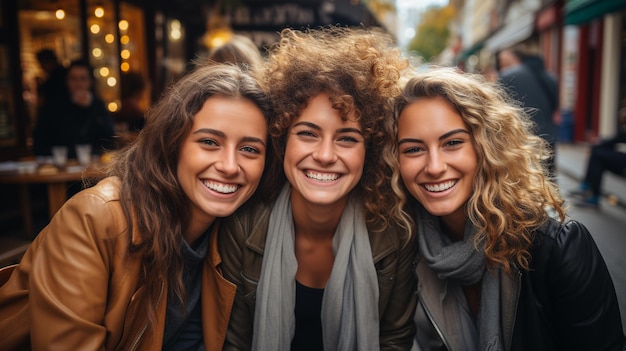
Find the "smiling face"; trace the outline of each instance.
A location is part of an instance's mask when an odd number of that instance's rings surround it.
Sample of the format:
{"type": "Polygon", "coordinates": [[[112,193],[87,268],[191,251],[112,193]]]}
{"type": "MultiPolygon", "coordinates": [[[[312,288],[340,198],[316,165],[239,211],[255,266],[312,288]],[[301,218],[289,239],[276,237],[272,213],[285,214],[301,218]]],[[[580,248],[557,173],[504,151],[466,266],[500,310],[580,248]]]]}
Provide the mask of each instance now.
{"type": "Polygon", "coordinates": [[[365,159],[365,141],[360,124],[350,116],[347,121],[342,120],[339,111],[332,108],[328,94],[319,94],[311,99],[298,118],[294,120],[288,132],[285,155],[283,164],[286,177],[292,186],[292,201],[302,201],[311,205],[345,205],[349,192],[357,185],[361,178],[365,159]]]}
{"type": "Polygon", "coordinates": [[[435,98],[422,98],[406,106],[400,116],[398,123],[399,159],[401,177],[410,193],[433,215],[443,217],[444,223],[465,223],[465,216],[464,206],[473,192],[473,181],[476,175],[478,166],[476,153],[472,143],[470,134],[461,117],[451,104],[439,96],[435,98]]]}
{"type": "Polygon", "coordinates": [[[190,133],[181,145],[177,170],[178,180],[190,203],[192,218],[192,227],[203,226],[208,227],[216,217],[228,216],[252,196],[258,185],[264,169],[266,150],[267,126],[266,121],[260,109],[248,100],[236,99],[212,95],[204,104],[195,117],[190,133]]]}
{"type": "Polygon", "coordinates": [[[83,66],[73,66],[68,70],[66,78],[68,89],[71,95],[84,91],[88,91],[91,87],[92,82],[90,73],[88,68],[83,66]]]}

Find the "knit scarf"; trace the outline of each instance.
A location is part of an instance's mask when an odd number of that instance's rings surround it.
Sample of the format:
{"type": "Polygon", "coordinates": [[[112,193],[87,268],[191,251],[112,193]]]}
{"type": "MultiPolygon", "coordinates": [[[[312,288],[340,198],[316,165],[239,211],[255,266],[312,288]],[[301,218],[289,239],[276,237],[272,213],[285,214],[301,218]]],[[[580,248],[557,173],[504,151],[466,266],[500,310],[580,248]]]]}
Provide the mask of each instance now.
{"type": "Polygon", "coordinates": [[[481,288],[481,297],[478,320],[479,350],[484,351],[498,351],[503,350],[503,346],[500,326],[501,322],[500,311],[500,285],[499,270],[487,271],[485,264],[484,252],[475,248],[473,239],[476,231],[471,221],[467,220],[465,228],[463,241],[451,242],[441,228],[438,217],[433,216],[421,207],[417,212],[418,239],[420,246],[419,250],[429,267],[434,270],[440,280],[452,279],[457,281],[464,286],[476,284],[482,279],[481,288]]]}
{"type": "MultiPolygon", "coordinates": [[[[362,209],[354,199],[350,199],[344,210],[333,239],[333,247],[335,258],[331,274],[324,292],[321,314],[324,350],[379,350],[379,324],[378,303],[379,295],[377,273],[373,263],[368,234],[362,209]]],[[[262,351],[289,350],[295,329],[295,277],[298,265],[294,250],[294,230],[293,217],[290,202],[290,187],[288,183],[282,190],[271,212],[261,274],[257,290],[252,349],[262,351]]]]}

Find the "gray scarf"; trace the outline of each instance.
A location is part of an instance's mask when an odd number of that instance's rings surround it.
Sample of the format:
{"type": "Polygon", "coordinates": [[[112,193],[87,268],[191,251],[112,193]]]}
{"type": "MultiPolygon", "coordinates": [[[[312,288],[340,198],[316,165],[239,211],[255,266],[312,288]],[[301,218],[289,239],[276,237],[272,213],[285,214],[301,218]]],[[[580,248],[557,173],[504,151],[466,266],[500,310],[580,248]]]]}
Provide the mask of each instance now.
{"type": "Polygon", "coordinates": [[[500,313],[500,285],[499,270],[490,271],[486,270],[484,253],[475,249],[473,239],[476,231],[471,221],[467,220],[463,241],[452,243],[442,231],[438,217],[433,216],[421,207],[417,212],[418,237],[420,246],[419,250],[430,268],[434,270],[440,280],[452,279],[457,281],[462,285],[473,285],[482,279],[481,290],[481,299],[478,320],[479,344],[479,350],[486,351],[498,351],[503,350],[503,346],[500,326],[501,322],[500,313]]]}
{"type": "MultiPolygon", "coordinates": [[[[335,259],[330,277],[324,292],[321,314],[324,350],[379,350],[378,281],[362,209],[354,199],[350,199],[344,210],[333,240],[335,259]]],[[[288,183],[282,190],[271,212],[261,274],[257,290],[252,349],[262,351],[289,350],[295,329],[295,277],[298,265],[294,250],[294,229],[292,212],[290,204],[290,187],[288,183]]]]}

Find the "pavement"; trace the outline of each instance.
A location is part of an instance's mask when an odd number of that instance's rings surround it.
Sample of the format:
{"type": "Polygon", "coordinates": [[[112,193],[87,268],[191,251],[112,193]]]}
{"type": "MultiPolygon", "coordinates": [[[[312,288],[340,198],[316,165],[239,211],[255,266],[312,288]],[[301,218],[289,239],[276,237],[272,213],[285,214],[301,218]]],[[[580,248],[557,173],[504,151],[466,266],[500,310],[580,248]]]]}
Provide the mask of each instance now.
{"type": "Polygon", "coordinates": [[[626,178],[618,176],[608,172],[604,175],[602,187],[603,195],[601,199],[599,208],[581,208],[573,205],[573,200],[567,196],[567,192],[576,188],[584,176],[590,148],[588,144],[558,144],[557,149],[557,158],[558,175],[557,182],[568,207],[568,216],[581,222],[588,228],[606,263],[614,284],[618,299],[624,333],[626,334],[626,178]]]}

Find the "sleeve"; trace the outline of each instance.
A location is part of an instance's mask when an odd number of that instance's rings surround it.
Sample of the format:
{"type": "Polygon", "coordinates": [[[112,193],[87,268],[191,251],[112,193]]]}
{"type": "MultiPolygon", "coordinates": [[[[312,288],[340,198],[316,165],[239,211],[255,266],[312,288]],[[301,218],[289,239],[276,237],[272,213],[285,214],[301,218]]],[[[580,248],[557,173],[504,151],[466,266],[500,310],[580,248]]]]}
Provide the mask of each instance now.
{"type": "Polygon", "coordinates": [[[554,326],[563,349],[572,350],[622,350],[624,345],[624,338],[617,298],[614,286],[605,263],[593,239],[585,226],[576,221],[569,221],[562,228],[556,238],[557,242],[552,251],[550,274],[552,276],[550,289],[554,308],[553,315],[555,319],[554,326]]]}
{"type": "MultiPolygon", "coordinates": [[[[387,305],[381,317],[380,326],[380,350],[407,350],[411,349],[415,333],[414,315],[417,303],[415,266],[416,267],[417,240],[414,234],[407,243],[403,243],[398,251],[396,273],[393,279],[393,284],[387,305]]],[[[380,285],[386,282],[379,282],[380,285]]]]}
{"type": "Polygon", "coordinates": [[[105,200],[92,193],[82,192],[73,197],[58,211],[49,224],[40,234],[42,241],[33,263],[29,284],[30,288],[29,298],[31,326],[31,341],[33,350],[50,349],[83,350],[103,350],[107,332],[103,324],[109,286],[109,258],[111,254],[102,242],[103,234],[97,232],[110,230],[115,219],[105,200]]]}
{"type": "Polygon", "coordinates": [[[253,331],[256,290],[257,281],[247,280],[243,276],[244,260],[244,243],[245,233],[249,233],[250,228],[246,227],[245,223],[236,216],[225,219],[220,225],[219,242],[219,248],[222,259],[222,273],[225,278],[236,285],[237,289],[231,312],[231,314],[223,350],[250,350],[251,347],[253,331]],[[246,286],[251,284],[254,288],[249,292],[246,286]]]}

